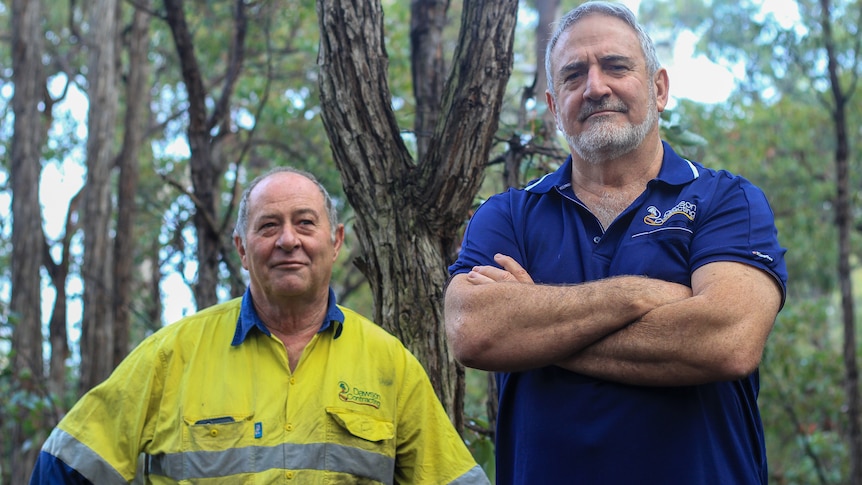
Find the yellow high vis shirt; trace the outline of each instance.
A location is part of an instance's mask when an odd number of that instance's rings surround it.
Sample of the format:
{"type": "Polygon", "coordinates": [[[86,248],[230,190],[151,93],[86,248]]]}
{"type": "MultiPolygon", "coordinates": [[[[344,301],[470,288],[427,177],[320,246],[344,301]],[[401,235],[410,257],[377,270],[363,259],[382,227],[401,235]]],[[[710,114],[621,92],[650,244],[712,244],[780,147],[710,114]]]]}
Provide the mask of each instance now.
{"type": "Polygon", "coordinates": [[[331,301],[329,310],[344,318],[313,336],[292,374],[283,343],[255,327],[241,336],[242,321],[252,307],[248,291],[245,296],[204,310],[165,327],[143,341],[104,382],[85,395],[61,421],[42,449],[96,484],[126,483],[134,478],[141,453],[146,453],[146,483],[252,484],[287,483],[305,484],[340,483],[428,483],[489,484],[488,480],[452,426],[422,366],[397,339],[364,317],[331,301]]]}

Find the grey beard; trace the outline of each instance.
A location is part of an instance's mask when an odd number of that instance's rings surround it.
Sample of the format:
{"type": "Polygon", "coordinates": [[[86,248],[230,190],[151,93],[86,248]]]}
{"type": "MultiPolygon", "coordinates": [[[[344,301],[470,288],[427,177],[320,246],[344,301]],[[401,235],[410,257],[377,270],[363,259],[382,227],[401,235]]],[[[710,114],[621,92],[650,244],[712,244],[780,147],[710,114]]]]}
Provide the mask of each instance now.
{"type": "Polygon", "coordinates": [[[601,121],[578,136],[573,135],[563,130],[564,137],[571,148],[586,162],[593,165],[598,165],[611,160],[616,159],[633,151],[642,143],[648,133],[658,121],[658,114],[655,98],[651,97],[649,105],[647,118],[640,124],[620,127],[606,126],[605,122],[601,121]]]}

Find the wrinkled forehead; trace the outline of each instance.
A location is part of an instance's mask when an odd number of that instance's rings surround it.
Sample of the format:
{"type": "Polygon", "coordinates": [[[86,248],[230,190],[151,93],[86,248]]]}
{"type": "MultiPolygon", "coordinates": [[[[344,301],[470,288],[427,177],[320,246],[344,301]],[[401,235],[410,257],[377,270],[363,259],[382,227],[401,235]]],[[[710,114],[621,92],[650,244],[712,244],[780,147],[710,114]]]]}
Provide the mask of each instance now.
{"type": "Polygon", "coordinates": [[[289,172],[283,172],[274,174],[261,181],[251,192],[249,198],[252,207],[264,204],[280,203],[299,204],[315,208],[320,211],[324,211],[324,197],[317,184],[301,174],[289,172]]]}
{"type": "Polygon", "coordinates": [[[644,60],[645,56],[635,30],[626,22],[618,18],[600,13],[592,13],[576,21],[561,34],[551,54],[552,60],[555,68],[559,68],[560,62],[567,63],[575,61],[583,61],[590,57],[623,57],[644,60]]]}

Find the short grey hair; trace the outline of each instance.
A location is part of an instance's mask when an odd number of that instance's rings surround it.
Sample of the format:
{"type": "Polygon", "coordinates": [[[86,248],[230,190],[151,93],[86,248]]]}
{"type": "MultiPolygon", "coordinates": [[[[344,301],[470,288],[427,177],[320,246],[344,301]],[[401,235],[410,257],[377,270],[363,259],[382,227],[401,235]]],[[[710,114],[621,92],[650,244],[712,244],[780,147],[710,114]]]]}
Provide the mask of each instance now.
{"type": "Polygon", "coordinates": [[[239,237],[245,244],[248,227],[249,207],[249,202],[250,194],[259,183],[275,174],[282,173],[293,173],[304,177],[316,184],[324,198],[325,207],[331,228],[331,236],[334,241],[338,224],[338,218],[337,209],[330,195],[324,186],[317,179],[313,174],[296,168],[284,166],[280,166],[274,168],[252,180],[252,181],[243,192],[239,204],[236,222],[233,235],[239,237]]]}
{"type": "Polygon", "coordinates": [[[647,71],[650,76],[654,75],[661,67],[653,41],[642,25],[640,25],[632,11],[623,4],[601,1],[589,1],[570,11],[559,20],[555,31],[548,43],[546,49],[545,66],[548,88],[552,98],[556,99],[556,95],[551,64],[551,55],[561,35],[573,27],[575,23],[591,15],[597,14],[610,16],[622,20],[634,30],[640,43],[646,62],[647,71]]]}

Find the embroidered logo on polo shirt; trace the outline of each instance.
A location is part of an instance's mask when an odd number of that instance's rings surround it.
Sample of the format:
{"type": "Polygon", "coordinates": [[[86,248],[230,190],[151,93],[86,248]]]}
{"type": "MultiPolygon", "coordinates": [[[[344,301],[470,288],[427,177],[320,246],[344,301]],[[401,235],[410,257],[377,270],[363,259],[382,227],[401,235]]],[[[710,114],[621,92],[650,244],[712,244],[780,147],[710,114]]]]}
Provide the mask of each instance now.
{"type": "Polygon", "coordinates": [[[381,398],[380,394],[372,391],[363,390],[356,387],[352,387],[342,380],[338,383],[340,390],[339,397],[342,401],[347,402],[370,406],[376,409],[379,409],[381,404],[381,398]]]}
{"type": "Polygon", "coordinates": [[[674,215],[680,214],[693,221],[695,219],[697,208],[696,204],[686,201],[680,201],[676,206],[671,209],[666,211],[662,214],[654,205],[647,208],[648,215],[644,216],[644,222],[649,225],[656,226],[661,226],[674,215]]]}

